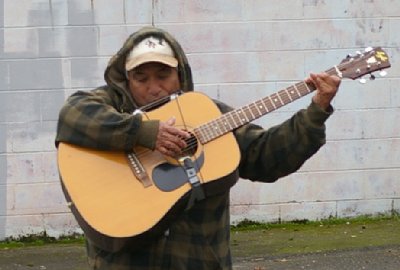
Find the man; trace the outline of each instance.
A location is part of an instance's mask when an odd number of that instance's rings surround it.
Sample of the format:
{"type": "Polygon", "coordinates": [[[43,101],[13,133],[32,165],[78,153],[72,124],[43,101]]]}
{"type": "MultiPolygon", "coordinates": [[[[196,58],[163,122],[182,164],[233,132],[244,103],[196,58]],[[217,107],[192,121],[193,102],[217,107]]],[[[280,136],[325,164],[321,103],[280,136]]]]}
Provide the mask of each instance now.
{"type": "MultiPolygon", "coordinates": [[[[171,35],[160,29],[148,27],[132,34],[120,50],[110,61],[105,73],[106,85],[89,92],[77,92],[69,98],[60,112],[56,143],[65,142],[95,149],[128,151],[137,146],[142,146],[161,153],[166,156],[175,157],[187,146],[186,139],[191,136],[188,132],[174,126],[175,119],[171,117],[167,121],[145,120],[141,114],[131,114],[138,108],[158,101],[180,90],[184,92],[194,91],[190,67],[181,47],[171,35]]],[[[195,202],[193,206],[179,214],[164,233],[155,237],[139,247],[131,244],[128,239],[114,239],[110,242],[98,240],[102,237],[95,234],[87,235],[87,248],[89,263],[92,269],[117,269],[121,270],[136,269],[232,269],[229,245],[229,186],[216,194],[207,194],[205,199],[195,202]]],[[[323,73],[311,75],[305,82],[314,85],[317,89],[308,108],[300,111],[282,124],[266,130],[252,124],[248,124],[235,130],[234,135],[240,148],[241,158],[237,170],[227,176],[231,183],[235,183],[239,177],[255,181],[272,182],[295,171],[325,143],[325,128],[324,123],[333,111],[330,103],[338,89],[341,80],[337,77],[323,73]]],[[[232,109],[219,101],[214,101],[223,114],[232,109]]]]}

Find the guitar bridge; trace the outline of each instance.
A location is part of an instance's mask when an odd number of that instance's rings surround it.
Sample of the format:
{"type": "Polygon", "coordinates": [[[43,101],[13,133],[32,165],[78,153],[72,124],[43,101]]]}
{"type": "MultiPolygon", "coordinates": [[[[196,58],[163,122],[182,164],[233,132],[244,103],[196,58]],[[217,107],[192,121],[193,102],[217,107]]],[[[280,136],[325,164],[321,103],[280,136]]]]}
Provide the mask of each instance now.
{"type": "Polygon", "coordinates": [[[126,155],[128,163],[129,166],[137,179],[142,183],[144,187],[148,187],[152,185],[148,175],[140,161],[136,156],[134,152],[133,152],[126,154],[126,155]]]}

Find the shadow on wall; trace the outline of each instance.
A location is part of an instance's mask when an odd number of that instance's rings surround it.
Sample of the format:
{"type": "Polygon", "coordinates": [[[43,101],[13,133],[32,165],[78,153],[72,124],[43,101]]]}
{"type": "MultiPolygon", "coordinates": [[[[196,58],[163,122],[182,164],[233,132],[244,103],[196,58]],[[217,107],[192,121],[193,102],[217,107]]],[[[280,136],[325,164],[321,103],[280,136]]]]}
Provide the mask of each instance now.
{"type": "MultiPolygon", "coordinates": [[[[7,180],[6,176],[7,166],[7,160],[5,155],[6,151],[6,126],[0,123],[0,241],[4,239],[6,231],[5,229],[6,223],[6,212],[7,193],[6,184],[7,180]]],[[[0,4],[0,27],[3,28],[4,24],[4,3],[0,4]]],[[[0,42],[1,42],[0,46],[1,52],[0,50],[0,55],[4,55],[4,30],[0,34],[0,42]]]]}
{"type": "Polygon", "coordinates": [[[5,154],[6,148],[6,126],[0,124],[0,241],[6,237],[6,224],[7,204],[7,159],[5,154]]]}

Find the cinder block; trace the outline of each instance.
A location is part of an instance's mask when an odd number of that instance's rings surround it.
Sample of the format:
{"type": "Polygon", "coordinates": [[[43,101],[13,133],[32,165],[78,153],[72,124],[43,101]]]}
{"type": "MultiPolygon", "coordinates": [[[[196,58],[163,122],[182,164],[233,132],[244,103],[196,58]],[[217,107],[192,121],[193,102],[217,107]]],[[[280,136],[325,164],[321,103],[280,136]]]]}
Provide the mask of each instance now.
{"type": "Polygon", "coordinates": [[[285,52],[278,54],[263,52],[258,53],[248,53],[226,54],[198,54],[189,56],[189,61],[191,62],[194,76],[199,84],[230,83],[236,83],[264,81],[268,81],[303,78],[304,71],[302,66],[293,69],[293,62],[302,61],[303,57],[302,53],[292,52],[285,52]],[[277,63],[273,73],[271,73],[271,63],[277,63]],[[240,69],[230,68],[235,66],[240,66],[240,69]]]}
{"type": "MultiPolygon", "coordinates": [[[[153,1],[143,0],[136,0],[132,1],[125,1],[125,23],[128,24],[144,24],[148,25],[152,24],[152,19],[153,11],[152,9],[153,1]]],[[[167,10],[180,10],[180,8],[171,8],[167,10]]],[[[156,2],[154,3],[158,3],[160,2],[156,2]]]]}
{"type": "MultiPolygon", "coordinates": [[[[39,96],[33,92],[0,92],[0,122],[21,122],[40,121],[40,96],[39,96]]],[[[23,81],[20,77],[19,81],[23,81]]]]}
{"type": "Polygon", "coordinates": [[[94,88],[105,84],[104,77],[104,72],[107,66],[109,59],[108,57],[106,58],[77,58],[71,59],[71,87],[80,89],[84,88],[94,88]]]}
{"type": "MultiPolygon", "coordinates": [[[[390,84],[390,91],[391,103],[391,107],[393,107],[398,108],[398,104],[400,104],[400,91],[396,90],[398,89],[398,85],[400,85],[400,80],[398,79],[391,79],[389,80],[390,84]]],[[[1,68],[1,64],[0,66],[1,68]]]]}
{"type": "Polygon", "coordinates": [[[6,217],[1,211],[0,209],[0,213],[2,213],[2,215],[0,215],[0,241],[4,241],[6,237],[6,217]]]}
{"type": "Polygon", "coordinates": [[[396,168],[397,160],[400,160],[400,152],[398,149],[400,146],[400,139],[392,139],[388,139],[370,140],[328,141],[325,146],[320,149],[315,156],[306,163],[303,169],[307,168],[307,170],[353,170],[360,169],[383,168],[396,168]],[[335,156],[331,154],[335,152],[335,156]]]}
{"type": "Polygon", "coordinates": [[[261,190],[263,187],[261,183],[257,183],[246,180],[240,179],[236,185],[232,188],[231,193],[231,205],[242,205],[263,204],[274,200],[271,198],[265,199],[261,197],[263,192],[261,190]]]}
{"type": "Polygon", "coordinates": [[[302,18],[302,2],[288,3],[275,0],[270,0],[267,5],[262,1],[248,1],[244,0],[231,2],[227,6],[225,2],[208,0],[204,1],[195,1],[173,0],[167,2],[161,1],[157,1],[155,7],[155,16],[156,22],[167,23],[197,22],[212,21],[216,22],[235,21],[250,21],[273,20],[277,19],[281,20],[298,18],[302,18]],[[172,6],[178,6],[182,8],[175,9],[169,8],[172,6]],[[290,10],[291,12],[282,13],[282,10],[290,10]]]}
{"type": "Polygon", "coordinates": [[[378,109],[387,108],[391,107],[391,86],[392,80],[378,79],[376,81],[372,81],[365,84],[361,84],[358,79],[354,81],[343,79],[338,93],[335,98],[334,102],[334,106],[336,110],[346,110],[369,109],[378,109]],[[379,88],[379,91],[376,89],[379,88]]]}
{"type": "Polygon", "coordinates": [[[10,70],[10,89],[17,90],[49,89],[56,89],[63,88],[65,84],[63,76],[63,64],[61,59],[33,59],[31,60],[25,59],[21,60],[9,62],[10,70]]]}
{"type": "Polygon", "coordinates": [[[277,91],[276,84],[272,82],[262,83],[250,83],[224,84],[218,86],[219,94],[218,99],[226,103],[236,109],[254,102],[268,96],[271,92],[271,94],[276,92],[273,91],[277,91]]]}
{"type": "Polygon", "coordinates": [[[393,202],[393,211],[399,214],[400,212],[400,199],[394,199],[393,202]]]}
{"type": "Polygon", "coordinates": [[[66,32],[67,37],[66,44],[67,55],[75,57],[86,56],[98,56],[98,39],[99,35],[97,27],[91,26],[86,26],[84,27],[76,27],[66,28],[66,32]]]}
{"type": "MultiPolygon", "coordinates": [[[[8,198],[7,189],[6,183],[1,180],[0,183],[0,224],[3,222],[4,225],[4,220],[1,219],[1,217],[6,217],[7,213],[7,196],[8,198]]],[[[3,164],[3,156],[0,156],[0,165],[0,167],[1,165],[3,170],[3,166],[1,164],[3,164]]],[[[4,226],[0,226],[0,234],[1,234],[1,230],[5,227],[4,226]]],[[[0,236],[1,238],[1,235],[0,236]]]]}
{"type": "Polygon", "coordinates": [[[37,29],[38,39],[38,54],[40,58],[57,57],[64,57],[69,56],[67,49],[69,40],[68,39],[68,28],[62,27],[63,28],[58,28],[51,27],[53,28],[41,28],[37,29]]]}
{"type": "Polygon", "coordinates": [[[337,201],[337,217],[354,217],[362,215],[390,214],[392,210],[392,205],[393,199],[379,199],[375,200],[368,200],[346,201],[337,201]]]}
{"type": "Polygon", "coordinates": [[[106,0],[98,0],[91,2],[93,3],[94,19],[95,24],[99,25],[108,24],[120,24],[124,23],[124,16],[125,14],[124,9],[124,5],[126,1],[127,0],[114,0],[111,5],[110,2],[106,0]]]}
{"type": "Polygon", "coordinates": [[[64,236],[80,234],[84,234],[81,228],[80,228],[72,214],[69,211],[64,213],[52,214],[47,214],[43,215],[43,220],[44,230],[48,236],[58,238],[64,236]]]}
{"type": "MultiPolygon", "coordinates": [[[[4,26],[4,1],[0,6],[0,27],[3,28],[4,26]]],[[[2,33],[1,31],[0,33],[2,33]]]]}
{"type": "Polygon", "coordinates": [[[393,125],[400,116],[400,110],[388,108],[386,109],[355,110],[339,110],[334,113],[327,122],[327,140],[334,140],[369,139],[378,139],[388,137],[396,137],[400,131],[400,127],[393,125]],[[370,124],[374,122],[374,126],[370,124]]]}
{"type": "MultiPolygon", "coordinates": [[[[57,121],[58,119],[59,112],[65,101],[64,92],[63,90],[54,90],[56,91],[51,91],[41,92],[40,95],[41,113],[41,117],[42,121],[57,121]]],[[[55,131],[54,129],[53,132],[55,131]]]]}
{"type": "Polygon", "coordinates": [[[293,203],[283,204],[280,206],[281,218],[282,221],[307,220],[318,220],[325,219],[336,216],[336,202],[304,202],[302,203],[293,203]]]}
{"type": "Polygon", "coordinates": [[[93,25],[94,23],[94,16],[93,7],[94,1],[69,0],[68,3],[68,24],[71,25],[93,25]]]}
{"type": "Polygon", "coordinates": [[[67,212],[68,208],[65,201],[64,196],[61,189],[61,185],[58,183],[36,183],[32,184],[18,184],[14,186],[14,195],[15,203],[13,208],[8,207],[8,215],[32,215],[45,213],[49,214],[53,214],[63,212],[67,212]],[[35,197],[30,195],[35,194],[35,197]]]}
{"type": "Polygon", "coordinates": [[[365,194],[365,198],[374,199],[385,199],[400,198],[400,183],[399,179],[400,173],[400,168],[394,168],[392,169],[383,169],[371,170],[364,173],[363,177],[359,177],[363,180],[364,185],[363,190],[365,194]]]}
{"type": "MultiPolygon", "coordinates": [[[[0,153],[0,186],[5,186],[7,183],[7,158],[6,154],[2,153],[1,155],[0,153]]],[[[7,191],[3,190],[3,196],[0,198],[5,198],[6,196],[6,192],[7,191]]],[[[0,209],[2,204],[0,201],[0,209]]],[[[0,215],[1,217],[1,212],[0,215]]]]}
{"type": "Polygon", "coordinates": [[[356,17],[357,18],[366,17],[368,18],[373,17],[398,16],[394,14],[398,14],[393,7],[395,4],[395,0],[386,1],[386,5],[381,2],[370,1],[362,3],[362,9],[360,6],[360,2],[356,1],[330,2],[332,1],[321,1],[305,0],[303,4],[303,18],[315,19],[323,17],[329,19],[352,18],[356,17]]]}
{"type": "MultiPolygon", "coordinates": [[[[396,48],[400,47],[400,40],[397,29],[399,29],[400,25],[400,20],[396,19],[391,19],[393,20],[389,20],[389,36],[394,38],[391,38],[387,41],[389,41],[388,46],[395,48],[396,48]]],[[[394,9],[393,7],[392,12],[394,12],[395,8],[394,9]]],[[[399,15],[395,15],[396,17],[399,15]]],[[[383,46],[382,44],[381,46],[383,46]]],[[[394,55],[393,53],[392,55],[394,55]]]]}
{"type": "Polygon", "coordinates": [[[50,152],[43,152],[41,153],[42,157],[42,164],[44,172],[44,177],[43,181],[49,183],[55,183],[60,184],[60,180],[59,176],[57,158],[57,153],[54,144],[52,144],[54,149],[50,152]]]}
{"type": "Polygon", "coordinates": [[[37,152],[54,150],[54,142],[56,127],[56,121],[45,121],[43,122],[32,122],[21,124],[14,124],[9,126],[9,132],[8,141],[11,142],[11,148],[12,152],[16,153],[31,152],[37,152]]]}
{"type": "Polygon", "coordinates": [[[126,26],[116,25],[118,26],[103,26],[99,27],[99,38],[98,51],[98,55],[103,56],[111,56],[117,53],[131,33],[127,31],[129,31],[126,26]]]}
{"type": "Polygon", "coordinates": [[[9,27],[38,26],[42,26],[51,25],[51,15],[49,1],[35,0],[24,0],[18,1],[8,0],[4,0],[2,4],[4,9],[4,26],[9,27]]]}
{"type": "Polygon", "coordinates": [[[235,225],[242,221],[246,219],[249,220],[259,222],[276,222],[280,221],[280,210],[279,205],[235,205],[230,207],[231,219],[231,224],[235,225]]]}
{"type": "MultiPolygon", "coordinates": [[[[6,153],[7,149],[7,136],[8,128],[7,124],[1,124],[0,122],[0,155],[6,153]]],[[[1,98],[1,93],[0,96],[1,98]]],[[[0,174],[1,175],[1,171],[0,174]]],[[[1,180],[1,177],[0,178],[1,180]]]]}
{"type": "Polygon", "coordinates": [[[25,236],[35,235],[39,235],[44,232],[43,219],[41,214],[34,215],[9,215],[6,220],[5,233],[5,237],[11,237],[14,239],[18,239],[25,236]]]}
{"type": "Polygon", "coordinates": [[[50,3],[52,26],[61,26],[68,25],[68,15],[69,17],[68,10],[68,3],[71,1],[59,0],[52,0],[48,3],[50,3]]]}
{"type": "MultiPolygon", "coordinates": [[[[20,154],[8,154],[6,158],[7,171],[7,177],[6,181],[8,185],[20,184],[29,183],[34,183],[43,182],[45,177],[44,175],[42,155],[39,153],[22,153],[20,154]]],[[[34,196],[30,196],[31,198],[36,197],[34,196]]],[[[36,193],[31,193],[32,195],[36,193]]],[[[7,207],[11,207],[10,205],[7,207]]]]}
{"type": "Polygon", "coordinates": [[[39,47],[38,30],[35,28],[7,28],[3,30],[4,35],[3,52],[4,57],[9,58],[34,58],[38,56],[39,47]]]}

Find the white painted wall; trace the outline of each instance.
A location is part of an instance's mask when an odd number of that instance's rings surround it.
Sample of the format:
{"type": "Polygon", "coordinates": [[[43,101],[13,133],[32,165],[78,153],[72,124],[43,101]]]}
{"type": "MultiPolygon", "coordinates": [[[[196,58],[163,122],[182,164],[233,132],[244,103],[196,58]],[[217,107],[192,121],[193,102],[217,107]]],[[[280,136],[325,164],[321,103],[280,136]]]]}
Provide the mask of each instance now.
{"type": "MultiPolygon", "coordinates": [[[[80,231],[66,206],[58,178],[54,140],[58,112],[65,98],[76,90],[89,90],[103,83],[103,71],[110,56],[116,52],[129,34],[145,25],[154,24],[169,31],[180,40],[191,62],[197,89],[234,106],[239,106],[273,93],[305,78],[309,72],[323,71],[338,63],[347,55],[368,46],[383,46],[391,57],[392,66],[387,77],[365,85],[352,81],[344,81],[334,104],[336,111],[327,124],[327,144],[300,171],[273,184],[258,184],[242,181],[232,189],[232,223],[245,218],[262,221],[305,219],[313,220],[331,217],[344,217],[400,211],[400,110],[399,71],[400,43],[400,2],[396,0],[321,1],[317,0],[289,1],[267,0],[188,0],[112,0],[1,0],[0,5],[0,239],[45,232],[52,237],[80,231]]],[[[309,96],[256,121],[266,127],[279,123],[310,102],[309,96]]]]}

